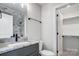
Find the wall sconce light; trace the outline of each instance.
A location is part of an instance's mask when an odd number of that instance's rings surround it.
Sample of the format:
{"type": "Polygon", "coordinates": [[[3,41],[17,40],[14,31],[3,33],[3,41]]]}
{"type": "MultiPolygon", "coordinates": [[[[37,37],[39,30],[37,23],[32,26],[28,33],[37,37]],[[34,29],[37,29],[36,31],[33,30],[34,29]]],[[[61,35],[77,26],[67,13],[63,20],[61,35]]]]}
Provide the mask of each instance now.
{"type": "Polygon", "coordinates": [[[0,20],[2,17],[2,13],[0,9],[0,20]]]}

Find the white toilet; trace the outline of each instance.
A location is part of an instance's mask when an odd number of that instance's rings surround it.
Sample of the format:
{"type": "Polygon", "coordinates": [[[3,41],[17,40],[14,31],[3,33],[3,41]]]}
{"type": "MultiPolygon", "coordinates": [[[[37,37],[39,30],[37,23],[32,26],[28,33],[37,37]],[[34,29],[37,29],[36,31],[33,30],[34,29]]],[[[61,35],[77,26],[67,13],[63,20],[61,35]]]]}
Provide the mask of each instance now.
{"type": "Polygon", "coordinates": [[[43,41],[40,41],[39,44],[39,52],[41,56],[55,56],[55,52],[54,54],[52,51],[46,50],[42,50],[43,45],[43,41]]]}

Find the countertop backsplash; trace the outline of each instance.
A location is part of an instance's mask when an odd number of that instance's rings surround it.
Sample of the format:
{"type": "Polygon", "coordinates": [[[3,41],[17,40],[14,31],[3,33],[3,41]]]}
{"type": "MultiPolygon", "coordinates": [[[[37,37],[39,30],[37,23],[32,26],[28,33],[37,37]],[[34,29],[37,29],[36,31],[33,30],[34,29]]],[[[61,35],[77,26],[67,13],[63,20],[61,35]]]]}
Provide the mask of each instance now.
{"type": "Polygon", "coordinates": [[[13,34],[18,34],[19,37],[23,37],[24,35],[24,17],[21,15],[16,14],[16,15],[13,16],[13,34]]]}

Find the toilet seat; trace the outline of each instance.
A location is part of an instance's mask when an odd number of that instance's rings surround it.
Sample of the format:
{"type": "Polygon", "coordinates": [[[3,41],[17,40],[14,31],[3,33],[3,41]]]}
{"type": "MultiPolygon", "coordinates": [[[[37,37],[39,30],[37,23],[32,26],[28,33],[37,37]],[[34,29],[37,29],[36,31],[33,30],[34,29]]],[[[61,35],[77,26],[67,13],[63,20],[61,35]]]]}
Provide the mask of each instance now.
{"type": "Polygon", "coordinates": [[[52,52],[48,50],[44,50],[40,51],[40,54],[43,56],[54,56],[56,55],[52,52]]]}

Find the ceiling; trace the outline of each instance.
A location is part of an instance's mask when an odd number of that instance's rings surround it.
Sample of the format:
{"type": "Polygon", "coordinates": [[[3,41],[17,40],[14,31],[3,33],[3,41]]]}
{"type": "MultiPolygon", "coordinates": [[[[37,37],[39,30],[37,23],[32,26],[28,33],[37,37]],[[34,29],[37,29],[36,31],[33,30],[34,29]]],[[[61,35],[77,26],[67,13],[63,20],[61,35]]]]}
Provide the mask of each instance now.
{"type": "Polygon", "coordinates": [[[43,6],[49,3],[37,3],[38,5],[43,6]]]}

